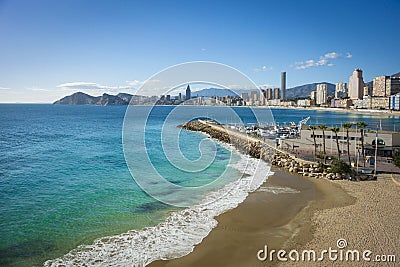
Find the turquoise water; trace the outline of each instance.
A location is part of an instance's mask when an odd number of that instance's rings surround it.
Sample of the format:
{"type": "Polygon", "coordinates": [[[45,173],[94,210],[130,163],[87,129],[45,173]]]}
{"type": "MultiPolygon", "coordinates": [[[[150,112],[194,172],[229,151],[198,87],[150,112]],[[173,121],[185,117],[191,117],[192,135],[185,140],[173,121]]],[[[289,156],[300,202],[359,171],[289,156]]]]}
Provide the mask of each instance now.
{"type": "MultiPolygon", "coordinates": [[[[0,266],[13,265],[22,266],[41,265],[45,260],[61,256],[81,244],[90,244],[94,239],[158,224],[173,210],[180,209],[157,201],[141,190],[132,178],[125,161],[122,145],[122,128],[126,107],[122,106],[69,106],[47,105],[0,105],[0,237],[0,266]]],[[[166,136],[175,136],[177,132],[176,125],[183,122],[184,116],[179,114],[164,124],[166,117],[174,107],[157,107],[152,113],[152,118],[146,126],[146,146],[152,162],[156,169],[172,183],[194,187],[209,183],[224,172],[234,180],[241,175],[235,170],[226,166],[233,154],[212,141],[204,142],[203,152],[211,156],[216,155],[210,166],[201,172],[188,176],[178,168],[172,168],[160,146],[160,134],[162,129],[166,136]]],[[[399,117],[382,114],[352,114],[325,111],[272,109],[276,121],[281,123],[293,121],[297,122],[304,117],[311,116],[311,123],[324,123],[330,126],[347,121],[363,121],[375,128],[378,123],[388,130],[399,124],[399,117]]],[[[197,159],[201,155],[198,145],[205,137],[201,134],[181,131],[179,141],[180,153],[190,160],[197,159]]],[[[223,108],[203,107],[185,107],[188,114],[209,117],[217,117],[222,123],[235,121],[232,113],[223,108]]],[[[239,107],[236,111],[245,123],[255,122],[255,116],[247,109],[239,107]]],[[[270,117],[266,109],[256,109],[256,115],[261,122],[269,122],[270,117]]],[[[138,117],[149,107],[139,107],[138,117]]],[[[172,159],[178,155],[171,154],[172,159]]],[[[137,157],[139,163],[143,158],[137,157]]]]}

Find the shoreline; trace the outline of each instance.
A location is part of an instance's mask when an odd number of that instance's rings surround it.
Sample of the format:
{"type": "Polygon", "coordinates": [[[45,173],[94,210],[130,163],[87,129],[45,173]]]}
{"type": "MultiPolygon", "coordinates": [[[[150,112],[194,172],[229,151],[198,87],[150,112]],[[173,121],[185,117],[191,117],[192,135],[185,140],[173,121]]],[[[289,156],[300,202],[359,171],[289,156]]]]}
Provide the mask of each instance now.
{"type": "Polygon", "coordinates": [[[292,244],[305,244],[310,241],[314,230],[311,223],[312,217],[315,211],[354,204],[354,198],[348,195],[341,187],[323,179],[304,178],[298,175],[290,174],[283,170],[273,169],[275,174],[269,177],[259,190],[252,192],[239,206],[216,217],[218,224],[211,232],[190,254],[176,259],[155,261],[148,265],[152,267],[169,266],[243,266],[276,266],[278,262],[262,262],[257,259],[257,252],[267,244],[269,248],[278,250],[285,248],[292,244]],[[292,188],[298,193],[283,193],[273,194],[270,190],[276,187],[292,188]]]}
{"type": "MultiPolygon", "coordinates": [[[[400,187],[395,188],[392,179],[380,180],[376,182],[372,181],[367,184],[347,181],[333,182],[327,179],[309,178],[287,172],[285,168],[274,170],[274,174],[262,185],[261,189],[251,193],[239,206],[216,217],[218,224],[202,242],[198,244],[190,254],[176,259],[155,261],[149,265],[153,267],[194,266],[280,266],[284,263],[278,261],[277,256],[272,260],[262,261],[256,257],[268,245],[268,251],[274,250],[278,251],[282,249],[288,252],[294,249],[300,251],[310,249],[309,243],[314,245],[310,247],[316,251],[328,249],[328,244],[335,249],[336,241],[344,237],[342,233],[347,233],[348,240],[355,239],[361,234],[361,240],[368,238],[357,221],[365,220],[363,225],[370,225],[370,219],[366,214],[373,212],[380,214],[373,221],[379,221],[383,218],[390,218],[391,214],[397,214],[400,218],[400,212],[396,210],[385,211],[385,207],[365,209],[371,195],[373,203],[380,201],[380,194],[374,194],[377,188],[389,190],[389,195],[395,193],[398,199],[395,203],[400,203],[400,187]],[[300,194],[288,195],[283,193],[275,196],[265,195],[261,192],[276,185],[283,186],[296,190],[300,194]],[[345,218],[336,218],[336,212],[342,213],[345,218]],[[359,219],[350,220],[353,216],[359,219]]],[[[393,231],[385,231],[386,247],[398,252],[398,238],[390,242],[390,236],[396,236],[400,231],[400,225],[393,231]]],[[[300,262],[283,262],[289,266],[309,266],[309,261],[300,262]]],[[[329,258],[325,257],[320,266],[326,266],[329,262],[329,258]]],[[[370,226],[371,231],[386,223],[381,223],[377,225],[370,226]]],[[[377,242],[372,242],[370,248],[379,243],[380,238],[376,235],[377,242]]],[[[396,225],[396,221],[393,217],[389,227],[396,225]]],[[[357,247],[362,247],[363,242],[359,242],[357,247]]],[[[224,141],[224,135],[218,137],[224,141]]],[[[386,204],[391,200],[386,197],[386,204]]]]}

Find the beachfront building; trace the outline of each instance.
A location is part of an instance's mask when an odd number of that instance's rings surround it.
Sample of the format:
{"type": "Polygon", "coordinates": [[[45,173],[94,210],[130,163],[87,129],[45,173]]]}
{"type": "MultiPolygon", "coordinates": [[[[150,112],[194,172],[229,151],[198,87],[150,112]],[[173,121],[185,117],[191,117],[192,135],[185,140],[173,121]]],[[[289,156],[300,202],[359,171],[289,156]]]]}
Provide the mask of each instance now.
{"type": "Polygon", "coordinates": [[[331,107],[340,108],[348,108],[352,105],[352,101],[349,99],[336,99],[336,98],[331,100],[331,107]]]}
{"type": "Polygon", "coordinates": [[[280,89],[278,88],[274,88],[273,94],[274,92],[274,98],[272,99],[280,99],[280,89]]]}
{"type": "Polygon", "coordinates": [[[390,97],[390,109],[393,110],[400,110],[400,92],[399,94],[393,95],[390,97]]]}
{"type": "Polygon", "coordinates": [[[316,104],[319,105],[325,105],[327,104],[328,96],[328,88],[327,84],[317,84],[316,97],[316,104]]]}
{"type": "MultiPolygon", "coordinates": [[[[378,156],[385,157],[392,157],[396,152],[400,152],[400,132],[396,131],[378,131],[378,156]]],[[[289,150],[302,151],[306,153],[312,154],[314,150],[313,132],[307,125],[303,125],[301,132],[301,139],[287,139],[281,140],[281,148],[289,150]]],[[[375,155],[375,150],[376,130],[367,128],[364,132],[364,139],[365,155],[375,155]]],[[[350,155],[353,157],[357,154],[357,150],[360,150],[361,155],[361,144],[360,131],[355,128],[349,128],[350,155]]],[[[337,148],[335,134],[329,129],[325,131],[325,146],[327,154],[337,156],[337,148]]],[[[339,146],[342,156],[347,156],[347,140],[346,131],[342,129],[338,134],[339,146]]],[[[323,150],[323,134],[321,129],[314,130],[316,139],[317,149],[317,153],[321,153],[323,150]]]]}
{"type": "Polygon", "coordinates": [[[341,99],[347,97],[347,83],[343,82],[338,82],[340,83],[336,83],[335,90],[335,98],[337,99],[341,99]]]}
{"type": "Polygon", "coordinates": [[[297,100],[297,106],[300,107],[310,107],[311,105],[311,100],[309,99],[301,99],[297,100]]]}
{"type": "Polygon", "coordinates": [[[389,109],[390,105],[390,98],[389,96],[387,97],[372,97],[371,102],[371,108],[374,109],[389,109]]]}
{"type": "Polygon", "coordinates": [[[372,96],[375,97],[386,97],[400,93],[400,78],[398,77],[382,76],[378,76],[373,79],[373,91],[372,96]]]}
{"type": "Polygon", "coordinates": [[[269,100],[273,99],[273,92],[272,88],[267,88],[266,91],[266,99],[269,100]]]}
{"type": "Polygon", "coordinates": [[[356,69],[349,78],[348,95],[350,98],[351,99],[355,100],[356,99],[362,99],[364,83],[362,75],[362,70],[360,69],[356,69]]]}
{"type": "Polygon", "coordinates": [[[249,99],[249,95],[246,91],[245,93],[242,93],[241,97],[243,101],[243,105],[248,105],[249,99]]]}
{"type": "Polygon", "coordinates": [[[286,100],[286,72],[281,72],[281,100],[284,101],[286,100]]]}
{"type": "Polygon", "coordinates": [[[281,100],[279,99],[273,99],[266,101],[268,102],[268,106],[281,106],[281,100]]]}
{"type": "Polygon", "coordinates": [[[250,96],[250,105],[256,106],[260,105],[259,98],[259,92],[257,91],[251,91],[250,96]]]}

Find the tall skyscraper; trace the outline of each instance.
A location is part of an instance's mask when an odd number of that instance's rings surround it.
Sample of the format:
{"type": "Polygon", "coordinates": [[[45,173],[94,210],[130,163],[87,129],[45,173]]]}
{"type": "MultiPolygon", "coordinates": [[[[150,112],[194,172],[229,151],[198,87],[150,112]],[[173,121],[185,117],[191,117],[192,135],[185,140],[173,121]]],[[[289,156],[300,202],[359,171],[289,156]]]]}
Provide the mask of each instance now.
{"type": "Polygon", "coordinates": [[[362,75],[362,70],[360,69],[356,69],[352,74],[349,79],[348,96],[351,97],[349,98],[354,100],[357,99],[362,99],[363,97],[363,91],[364,83],[362,75]]]}
{"type": "Polygon", "coordinates": [[[189,85],[188,84],[186,91],[186,95],[185,99],[188,100],[191,98],[191,90],[189,85]]]}
{"type": "Polygon", "coordinates": [[[347,97],[347,83],[341,82],[337,83],[336,82],[335,93],[335,98],[338,99],[344,98],[347,97]]]}
{"type": "Polygon", "coordinates": [[[269,100],[273,99],[273,93],[272,88],[267,88],[266,91],[266,99],[269,100]]]}
{"type": "Polygon", "coordinates": [[[281,72],[281,98],[282,100],[286,100],[286,72],[281,72]]]}
{"type": "Polygon", "coordinates": [[[310,99],[314,101],[316,101],[316,91],[311,91],[310,95],[310,99]]]}
{"type": "Polygon", "coordinates": [[[322,105],[327,103],[328,97],[328,88],[327,84],[317,84],[316,99],[316,104],[318,105],[322,105]]]}
{"type": "Polygon", "coordinates": [[[274,95],[274,99],[280,99],[280,89],[278,88],[274,88],[274,92],[273,90],[274,95]]]}

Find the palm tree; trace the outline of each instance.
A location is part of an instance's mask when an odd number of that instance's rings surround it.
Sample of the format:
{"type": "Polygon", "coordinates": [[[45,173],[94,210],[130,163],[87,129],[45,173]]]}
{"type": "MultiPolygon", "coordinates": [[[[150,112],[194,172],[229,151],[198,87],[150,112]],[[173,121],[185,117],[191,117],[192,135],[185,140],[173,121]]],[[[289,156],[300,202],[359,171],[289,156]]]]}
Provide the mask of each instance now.
{"type": "Polygon", "coordinates": [[[323,151],[324,159],[324,163],[326,163],[326,154],[325,139],[325,131],[328,127],[326,125],[322,124],[320,126],[319,124],[319,128],[322,130],[323,146],[323,151]]]}
{"type": "Polygon", "coordinates": [[[350,150],[349,134],[349,130],[354,124],[355,123],[348,122],[343,124],[343,128],[346,129],[346,136],[347,146],[347,150],[349,165],[351,165],[350,150]]]}
{"type": "Polygon", "coordinates": [[[309,127],[312,131],[313,138],[314,144],[314,159],[315,161],[317,151],[316,144],[315,131],[317,128],[317,126],[311,126],[309,127]]]}
{"type": "Polygon", "coordinates": [[[335,127],[330,130],[334,133],[335,133],[336,142],[337,146],[338,154],[338,158],[340,161],[341,150],[340,152],[338,137],[338,132],[341,130],[339,129],[341,128],[335,127]]]}
{"type": "Polygon", "coordinates": [[[364,141],[364,129],[367,125],[366,123],[361,121],[357,123],[357,127],[360,128],[360,132],[361,138],[360,137],[361,143],[362,153],[364,165],[363,165],[365,168],[365,158],[364,141]]]}

